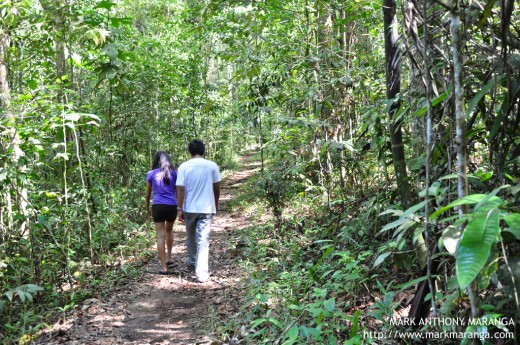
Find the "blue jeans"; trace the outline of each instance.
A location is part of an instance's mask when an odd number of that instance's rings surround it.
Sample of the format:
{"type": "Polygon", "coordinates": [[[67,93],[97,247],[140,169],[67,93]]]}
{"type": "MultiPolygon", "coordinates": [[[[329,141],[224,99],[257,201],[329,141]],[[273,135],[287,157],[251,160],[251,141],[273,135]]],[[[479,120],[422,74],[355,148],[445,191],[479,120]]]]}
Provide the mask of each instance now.
{"type": "Polygon", "coordinates": [[[186,233],[186,242],[188,253],[188,266],[194,267],[196,276],[198,280],[206,281],[209,277],[209,244],[212,218],[214,214],[196,213],[185,213],[186,233]]]}

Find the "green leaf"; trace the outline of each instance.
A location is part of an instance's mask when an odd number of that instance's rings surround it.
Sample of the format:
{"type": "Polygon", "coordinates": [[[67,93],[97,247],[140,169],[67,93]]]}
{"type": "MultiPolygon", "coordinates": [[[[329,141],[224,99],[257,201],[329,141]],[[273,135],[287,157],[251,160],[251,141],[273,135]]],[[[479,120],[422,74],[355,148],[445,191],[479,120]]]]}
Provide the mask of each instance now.
{"type": "Polygon", "coordinates": [[[458,245],[460,241],[461,235],[461,231],[460,226],[452,225],[448,227],[443,231],[441,238],[442,243],[446,249],[451,255],[456,256],[456,253],[458,245]]]}
{"type": "Polygon", "coordinates": [[[504,203],[502,199],[496,196],[501,190],[510,187],[509,185],[504,185],[495,189],[484,198],[475,206],[475,210],[477,210],[482,207],[489,209],[491,207],[498,207],[502,205],[504,203]]]}
{"type": "Polygon", "coordinates": [[[379,216],[387,215],[388,214],[392,214],[394,216],[399,216],[403,214],[403,212],[402,210],[390,209],[386,209],[386,210],[380,213],[379,212],[379,216]]]}
{"type": "Polygon", "coordinates": [[[4,293],[4,294],[9,300],[10,301],[12,302],[13,298],[13,297],[15,290],[10,290],[4,293]]]}
{"type": "Polygon", "coordinates": [[[423,201],[419,203],[412,206],[405,211],[401,217],[407,217],[412,214],[414,214],[419,210],[423,209],[426,203],[427,202],[423,200],[423,201]]]}
{"type": "Polygon", "coordinates": [[[295,342],[297,338],[299,333],[299,329],[298,325],[294,324],[289,330],[288,333],[289,341],[291,342],[295,342]]]}
{"type": "Polygon", "coordinates": [[[27,284],[22,286],[22,287],[25,291],[32,292],[37,292],[45,290],[41,287],[37,285],[33,284],[27,284]]]}
{"type": "Polygon", "coordinates": [[[65,119],[71,121],[78,121],[80,119],[81,115],[78,113],[68,113],[64,115],[64,117],[65,119]]]}
{"type": "Polygon", "coordinates": [[[320,277],[317,275],[316,270],[314,267],[312,267],[309,269],[309,273],[313,280],[317,282],[319,282],[320,281],[320,277]]]}
{"type": "Polygon", "coordinates": [[[103,0],[94,7],[94,9],[101,8],[108,9],[106,10],[111,10],[112,7],[116,6],[116,4],[106,0],[103,0]]]}
{"type": "Polygon", "coordinates": [[[274,318],[270,318],[267,320],[278,327],[278,328],[283,329],[283,326],[280,321],[274,318]]]}
{"type": "Polygon", "coordinates": [[[268,320],[264,318],[260,318],[262,319],[257,319],[252,322],[250,328],[253,329],[262,324],[266,322],[268,320]]]}
{"type": "Polygon", "coordinates": [[[470,116],[480,101],[489,91],[497,83],[503,78],[501,77],[497,77],[499,78],[491,78],[477,93],[470,101],[468,107],[466,111],[466,116],[470,116]]]}
{"type": "Polygon", "coordinates": [[[503,238],[507,240],[514,238],[517,240],[520,240],[520,230],[516,229],[517,230],[508,229],[504,229],[502,232],[503,238]],[[512,237],[508,238],[507,235],[507,234],[511,234],[512,237]]]}
{"type": "Polygon", "coordinates": [[[264,294],[258,294],[254,297],[256,297],[256,299],[263,303],[265,303],[269,300],[268,299],[264,294]]]}
{"type": "Polygon", "coordinates": [[[477,276],[483,268],[489,257],[491,246],[496,242],[500,229],[499,224],[500,216],[500,212],[497,208],[489,210],[487,213],[479,212],[472,214],[473,218],[468,224],[463,232],[457,253],[457,259],[456,266],[457,278],[461,289],[465,289],[477,276]]]}
{"type": "Polygon", "coordinates": [[[38,86],[37,82],[35,81],[37,80],[32,79],[27,82],[28,87],[32,90],[36,90],[38,86]]]}
{"type": "Polygon", "coordinates": [[[376,267],[382,263],[388,256],[392,254],[391,252],[387,252],[379,255],[374,262],[373,267],[376,267]]]}
{"type": "Polygon", "coordinates": [[[108,56],[112,59],[116,59],[118,56],[118,51],[114,44],[106,44],[103,49],[102,51],[108,56]]]}
{"type": "MultiPolygon", "coordinates": [[[[428,189],[428,195],[431,196],[436,196],[438,193],[441,182],[439,181],[435,181],[428,189]]],[[[424,198],[426,194],[426,188],[419,193],[420,198],[421,197],[424,198]]]]}
{"type": "Polygon", "coordinates": [[[335,272],[335,270],[328,270],[322,274],[321,275],[319,279],[320,279],[320,281],[324,279],[327,276],[333,272],[335,272]]]}
{"type": "Polygon", "coordinates": [[[520,213],[511,213],[507,215],[504,218],[505,221],[510,228],[516,230],[516,231],[520,231],[520,213]]]}
{"type": "Polygon", "coordinates": [[[352,326],[350,332],[349,331],[350,338],[352,338],[356,336],[358,329],[359,325],[359,321],[360,311],[358,310],[356,311],[355,311],[353,320],[351,322],[352,326]]]}
{"type": "MultiPolygon", "coordinates": [[[[428,276],[425,276],[418,278],[402,284],[398,285],[395,286],[395,289],[399,289],[399,292],[405,290],[410,287],[428,279],[428,276]]],[[[436,279],[438,276],[436,275],[432,275],[432,279],[436,279]]]]}
{"type": "Polygon", "coordinates": [[[456,200],[448,205],[441,208],[434,212],[430,215],[430,219],[433,220],[438,216],[448,210],[456,206],[465,205],[477,204],[483,200],[487,197],[487,194],[471,194],[473,195],[468,195],[460,199],[456,200]]]}
{"type": "Polygon", "coordinates": [[[505,216],[504,219],[509,228],[503,230],[503,233],[510,233],[518,240],[520,240],[520,214],[518,213],[513,213],[505,216]]]}
{"type": "Polygon", "coordinates": [[[493,176],[493,172],[491,171],[489,172],[488,172],[482,175],[482,182],[484,182],[488,180],[493,176]]]}
{"type": "Polygon", "coordinates": [[[84,117],[89,117],[98,122],[102,120],[97,115],[88,113],[82,113],[80,114],[84,117]]]}
{"type": "Polygon", "coordinates": [[[355,335],[357,336],[352,337],[344,342],[343,345],[357,345],[362,344],[361,337],[360,335],[355,335]]]}
{"type": "Polygon", "coordinates": [[[301,333],[304,337],[309,338],[310,334],[309,329],[304,325],[303,325],[299,328],[301,329],[301,333]]]}
{"type": "Polygon", "coordinates": [[[502,99],[502,103],[498,110],[496,111],[496,115],[493,121],[493,124],[491,130],[488,135],[488,140],[493,141],[503,126],[503,123],[504,117],[507,112],[508,111],[510,102],[509,101],[509,95],[507,92],[502,99]]]}
{"type": "Polygon", "coordinates": [[[458,178],[458,174],[454,173],[453,174],[449,174],[444,176],[440,178],[439,179],[439,180],[454,179],[458,178]]]}
{"type": "Polygon", "coordinates": [[[320,325],[322,323],[324,316],[323,310],[321,309],[316,308],[315,311],[319,312],[318,313],[317,317],[315,321],[317,325],[320,325]]]}
{"type": "Polygon", "coordinates": [[[378,233],[377,235],[379,235],[386,231],[397,227],[409,221],[409,219],[401,216],[400,218],[390,223],[385,225],[378,233]]]}
{"type": "MultiPolygon", "coordinates": [[[[454,173],[455,174],[449,174],[444,176],[440,178],[439,177],[439,181],[445,180],[448,179],[456,179],[458,178],[458,174],[454,173]]],[[[478,177],[471,175],[467,175],[467,178],[470,179],[470,178],[474,179],[478,179],[478,177]]]]}
{"type": "Polygon", "coordinates": [[[111,24],[111,25],[115,27],[119,27],[123,25],[127,25],[127,26],[132,24],[132,19],[127,17],[124,17],[120,18],[110,18],[111,24]]]}
{"type": "MultiPolygon", "coordinates": [[[[436,106],[446,99],[447,96],[452,94],[451,93],[452,89],[450,87],[449,89],[440,94],[439,96],[431,100],[431,104],[432,108],[436,106]]],[[[415,112],[415,116],[418,117],[422,116],[427,113],[428,108],[428,104],[425,105],[425,106],[415,112]]]]}
{"type": "Polygon", "coordinates": [[[333,312],[335,308],[335,298],[333,297],[329,299],[324,301],[324,306],[325,310],[329,312],[333,312]]]}

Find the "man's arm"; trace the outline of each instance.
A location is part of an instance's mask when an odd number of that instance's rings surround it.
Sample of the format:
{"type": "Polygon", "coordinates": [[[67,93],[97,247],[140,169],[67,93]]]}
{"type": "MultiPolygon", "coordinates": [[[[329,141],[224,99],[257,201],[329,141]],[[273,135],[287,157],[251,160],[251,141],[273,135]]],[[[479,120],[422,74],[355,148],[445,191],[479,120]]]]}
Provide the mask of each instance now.
{"type": "Polygon", "coordinates": [[[184,204],[185,196],[185,187],[183,186],[176,186],[176,193],[178,204],[178,216],[180,221],[184,221],[183,204],[184,204]]]}
{"type": "Polygon", "coordinates": [[[218,182],[213,184],[213,189],[215,201],[216,210],[218,213],[219,207],[220,189],[220,182],[218,182]]]}

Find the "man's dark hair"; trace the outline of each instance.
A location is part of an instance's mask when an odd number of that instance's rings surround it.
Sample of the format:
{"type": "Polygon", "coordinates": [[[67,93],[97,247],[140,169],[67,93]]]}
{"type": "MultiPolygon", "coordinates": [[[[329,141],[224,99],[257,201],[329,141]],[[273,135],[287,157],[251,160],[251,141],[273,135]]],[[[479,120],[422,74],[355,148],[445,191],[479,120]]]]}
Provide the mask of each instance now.
{"type": "Polygon", "coordinates": [[[189,143],[188,148],[189,153],[193,156],[196,155],[204,155],[205,153],[205,147],[204,143],[200,140],[194,139],[196,140],[193,140],[189,143]]]}

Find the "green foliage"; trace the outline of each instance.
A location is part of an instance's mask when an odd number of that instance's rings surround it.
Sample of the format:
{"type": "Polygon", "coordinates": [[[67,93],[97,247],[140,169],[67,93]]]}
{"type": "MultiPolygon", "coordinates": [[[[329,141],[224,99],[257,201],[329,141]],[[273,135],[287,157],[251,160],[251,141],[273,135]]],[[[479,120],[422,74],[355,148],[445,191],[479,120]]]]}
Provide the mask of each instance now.
{"type": "Polygon", "coordinates": [[[0,36],[7,34],[11,42],[8,55],[10,95],[1,94],[11,100],[7,116],[2,102],[0,164],[0,201],[2,205],[0,233],[0,292],[5,293],[0,313],[1,333],[8,339],[15,338],[37,324],[42,316],[47,316],[58,308],[65,308],[71,299],[78,301],[122,281],[139,271],[131,265],[146,256],[154,236],[144,228],[143,195],[144,178],[155,149],[168,149],[178,164],[187,158],[186,142],[198,133],[208,145],[208,155],[222,166],[231,166],[237,151],[248,138],[237,134],[237,126],[231,115],[225,98],[204,91],[196,69],[204,58],[198,53],[205,43],[186,34],[178,35],[179,29],[190,25],[172,17],[173,10],[190,17],[193,13],[181,3],[159,1],[128,4],[104,1],[76,3],[68,7],[54,8],[50,2],[9,3],[8,17],[2,6],[0,36]],[[219,132],[206,123],[208,115],[228,128],[219,132]],[[43,289],[28,310],[27,302],[32,300],[36,284],[43,289]],[[214,101],[212,109],[203,108],[211,96],[214,101]]]}
{"type": "MultiPolygon", "coordinates": [[[[505,186],[496,190],[489,194],[474,194],[466,196],[449,204],[445,207],[441,208],[431,215],[432,220],[455,206],[468,205],[475,205],[471,213],[460,218],[455,226],[465,225],[459,240],[457,238],[458,246],[456,257],[456,269],[459,286],[462,289],[466,288],[482,271],[488,278],[484,288],[489,284],[489,276],[498,268],[496,267],[491,271],[484,270],[490,258],[491,251],[501,237],[502,229],[500,225],[500,220],[505,219],[507,225],[511,224],[510,228],[515,228],[516,213],[509,213],[505,207],[507,203],[495,195],[501,190],[509,186],[505,186]]],[[[492,262],[496,262],[493,258],[492,262]]]]}
{"type": "Polygon", "coordinates": [[[473,219],[469,221],[463,233],[457,254],[457,275],[460,287],[463,289],[469,285],[477,276],[484,267],[489,258],[491,247],[495,243],[498,238],[500,230],[499,225],[499,219],[500,213],[498,209],[494,209],[485,213],[481,212],[474,214],[473,219]]]}
{"type": "Polygon", "coordinates": [[[261,180],[257,182],[257,196],[265,200],[272,211],[277,223],[275,227],[280,228],[282,221],[282,213],[288,201],[298,194],[303,189],[297,175],[296,177],[293,171],[286,169],[282,171],[275,170],[264,173],[261,180]]]}
{"type": "Polygon", "coordinates": [[[25,303],[26,298],[29,302],[33,302],[33,293],[44,290],[43,289],[43,288],[33,284],[26,284],[17,287],[6,292],[3,294],[10,300],[8,301],[13,302],[13,299],[16,294],[22,303],[25,303]]]}
{"type": "Polygon", "coordinates": [[[392,284],[388,284],[390,285],[385,288],[378,280],[377,284],[380,290],[382,297],[371,307],[372,311],[366,315],[372,316],[376,319],[383,322],[390,320],[392,317],[394,312],[398,305],[394,300],[395,292],[390,290],[392,284]]]}
{"type": "MultiPolygon", "coordinates": [[[[497,0],[466,11],[465,66],[466,136],[471,195],[456,201],[454,123],[450,34],[442,23],[448,12],[438,4],[426,9],[432,41],[423,48],[424,30],[415,25],[420,6],[399,20],[402,40],[401,90],[396,100],[386,100],[382,2],[346,1],[192,2],[159,0],[70,2],[70,6],[56,6],[55,2],[30,0],[22,2],[3,1],[0,12],[1,67],[6,66],[8,91],[2,89],[0,131],[0,293],[31,284],[44,288],[29,308],[29,295],[23,290],[4,297],[3,330],[13,337],[39,321],[36,316],[50,303],[64,309],[72,296],[86,296],[84,288],[103,286],[100,270],[122,263],[121,269],[107,274],[109,283],[135,271],[124,263],[138,260],[151,241],[143,224],[143,179],[156,149],[168,150],[177,165],[188,158],[186,143],[197,136],[207,143],[207,155],[225,169],[233,168],[235,156],[246,146],[261,145],[264,173],[241,203],[260,201],[274,213],[274,223],[256,228],[246,242],[260,245],[250,254],[273,282],[256,277],[269,298],[256,301],[257,287],[248,297],[255,302],[248,325],[257,320],[248,338],[257,342],[302,343],[357,342],[365,315],[339,315],[345,295],[354,299],[373,276],[372,270],[386,274],[388,269],[405,268],[400,278],[417,284],[419,278],[406,276],[418,268],[421,257],[407,253],[439,243],[441,258],[447,257],[441,245],[456,258],[443,260],[446,276],[456,276],[443,300],[450,306],[458,282],[462,288],[475,278],[487,295],[507,256],[514,260],[520,234],[517,186],[506,196],[492,192],[498,185],[518,183],[519,66],[514,23],[518,22],[518,11],[507,12],[497,0]],[[422,191],[407,210],[400,209],[394,169],[388,107],[396,101],[401,103],[395,118],[402,122],[404,151],[413,189],[422,191]],[[425,114],[431,115],[433,146],[424,149],[425,114]],[[425,151],[430,151],[429,176],[432,182],[425,190],[425,151]],[[472,211],[459,219],[452,209],[472,206],[472,211]],[[424,242],[423,233],[426,220],[430,221],[431,243],[424,242]],[[426,94],[424,84],[430,79],[431,95],[426,94]],[[510,39],[496,41],[496,31],[510,39]],[[499,62],[489,49],[501,52],[499,62]],[[345,329],[345,319],[352,321],[352,328],[345,329]]],[[[392,301],[383,299],[376,309],[386,318],[392,311],[392,301]]],[[[265,211],[259,206],[253,211],[257,221],[265,211]]],[[[381,277],[380,288],[389,284],[381,277]]]]}
{"type": "MultiPolygon", "coordinates": [[[[240,333],[248,343],[270,343],[277,341],[282,344],[320,343],[340,343],[348,339],[349,344],[361,344],[360,333],[362,329],[359,312],[349,315],[344,311],[351,307],[353,302],[349,297],[356,296],[369,281],[367,264],[374,252],[370,251],[360,252],[336,248],[331,244],[331,240],[319,240],[323,224],[306,221],[307,226],[298,232],[298,218],[286,219],[284,225],[286,235],[283,239],[273,235],[271,226],[245,229],[242,242],[251,244],[244,249],[247,260],[246,270],[250,270],[250,277],[247,282],[247,294],[241,303],[245,305],[235,321],[227,321],[229,327],[241,328],[240,333]]],[[[228,328],[227,332],[237,332],[228,328]]]]}

